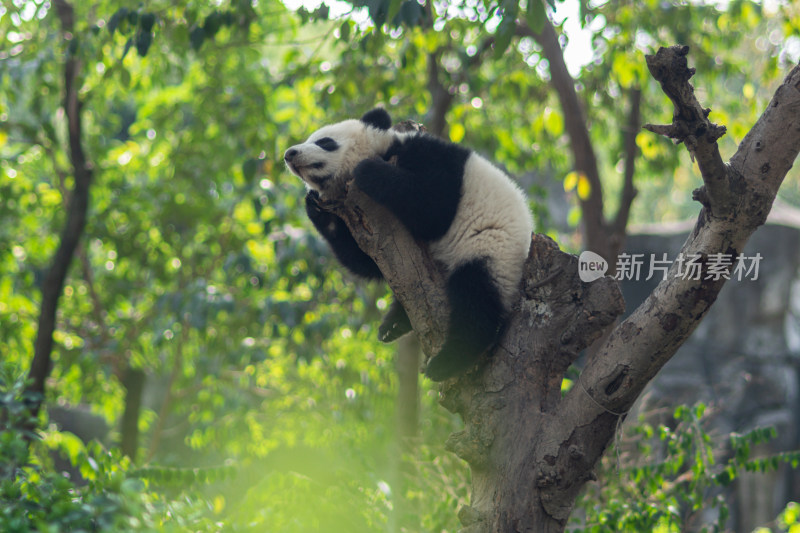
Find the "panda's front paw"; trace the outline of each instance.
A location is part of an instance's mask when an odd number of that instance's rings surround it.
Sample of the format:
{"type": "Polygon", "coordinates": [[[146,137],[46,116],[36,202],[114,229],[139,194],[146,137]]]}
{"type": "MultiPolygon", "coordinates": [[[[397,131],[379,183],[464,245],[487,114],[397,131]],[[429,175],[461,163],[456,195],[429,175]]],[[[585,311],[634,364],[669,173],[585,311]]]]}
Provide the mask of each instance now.
{"type": "Polygon", "coordinates": [[[385,180],[381,179],[384,176],[386,163],[373,159],[364,159],[356,167],[353,172],[354,181],[357,187],[370,196],[374,197],[382,190],[381,182],[385,180]]]}
{"type": "Polygon", "coordinates": [[[322,206],[322,200],[317,190],[309,190],[305,198],[306,211],[309,218],[313,220],[323,215],[325,211],[322,206]]]}
{"type": "Polygon", "coordinates": [[[317,191],[310,189],[305,199],[307,215],[317,229],[324,235],[335,231],[337,224],[340,220],[338,216],[328,210],[330,208],[330,204],[322,199],[317,191]]]}

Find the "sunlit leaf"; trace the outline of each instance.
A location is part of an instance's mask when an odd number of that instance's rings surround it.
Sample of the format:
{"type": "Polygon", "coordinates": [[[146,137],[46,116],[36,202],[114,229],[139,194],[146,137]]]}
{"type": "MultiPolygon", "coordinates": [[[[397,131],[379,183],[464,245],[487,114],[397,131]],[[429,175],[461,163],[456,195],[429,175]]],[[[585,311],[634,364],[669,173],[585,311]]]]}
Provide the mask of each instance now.
{"type": "Polygon", "coordinates": [[[450,126],[449,136],[452,142],[458,143],[462,141],[465,135],[466,130],[463,125],[459,123],[455,123],[450,126]]]}
{"type": "Polygon", "coordinates": [[[558,137],[564,132],[564,122],[562,114],[558,110],[547,108],[544,115],[544,124],[545,128],[550,135],[554,137],[558,137]]]}
{"type": "Polygon", "coordinates": [[[577,187],[576,189],[578,196],[582,200],[586,200],[590,197],[591,193],[591,185],[589,180],[584,173],[580,173],[578,179],[577,187]]]}
{"type": "Polygon", "coordinates": [[[579,177],[581,174],[576,171],[570,171],[565,177],[563,183],[564,190],[567,192],[571,191],[575,189],[578,183],[579,177]]]}

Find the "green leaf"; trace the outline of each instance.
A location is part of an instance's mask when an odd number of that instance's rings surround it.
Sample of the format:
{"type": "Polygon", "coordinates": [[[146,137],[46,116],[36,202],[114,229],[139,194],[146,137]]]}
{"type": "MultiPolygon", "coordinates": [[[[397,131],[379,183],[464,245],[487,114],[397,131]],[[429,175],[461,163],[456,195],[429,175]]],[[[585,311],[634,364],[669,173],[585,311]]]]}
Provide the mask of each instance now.
{"type": "Polygon", "coordinates": [[[147,32],[151,31],[155,23],[156,18],[154,13],[143,13],[140,19],[140,24],[142,31],[147,32]]]}
{"type": "Polygon", "coordinates": [[[498,26],[495,37],[494,50],[494,59],[500,59],[508,48],[515,33],[515,23],[513,18],[504,17],[498,26]]]}
{"type": "Polygon", "coordinates": [[[120,58],[120,62],[122,62],[132,47],[134,43],[134,39],[133,37],[129,37],[126,42],[123,52],[120,58]]]}
{"type": "Polygon", "coordinates": [[[464,127],[461,123],[455,123],[451,125],[449,134],[451,142],[457,143],[461,142],[465,135],[466,131],[464,127]]]}
{"type": "Polygon", "coordinates": [[[215,11],[207,16],[204,21],[203,29],[207,37],[213,39],[220,27],[221,23],[221,18],[219,12],[215,11]]]}
{"type": "Polygon", "coordinates": [[[189,35],[190,41],[192,47],[195,51],[199,50],[202,45],[205,38],[205,30],[201,27],[197,26],[191,30],[189,35]]]}
{"type": "Polygon", "coordinates": [[[564,132],[564,119],[559,111],[551,108],[545,108],[544,125],[547,132],[554,137],[559,137],[564,132]]]}
{"type": "Polygon", "coordinates": [[[379,29],[386,21],[390,0],[367,0],[366,3],[370,17],[379,29]]]}
{"type": "Polygon", "coordinates": [[[136,44],[137,52],[140,57],[145,57],[147,53],[152,42],[152,33],[143,31],[138,34],[136,40],[136,44]]]}
{"type": "Polygon", "coordinates": [[[526,20],[529,27],[536,33],[540,33],[543,29],[546,18],[546,14],[544,5],[541,0],[528,0],[528,3],[526,15],[526,20]]]}
{"type": "Polygon", "coordinates": [[[313,12],[313,16],[315,20],[328,20],[330,8],[327,5],[323,4],[313,12]]]}
{"type": "Polygon", "coordinates": [[[400,7],[399,17],[401,22],[409,26],[418,26],[424,14],[422,6],[414,0],[406,0],[400,7]]]}
{"type": "Polygon", "coordinates": [[[256,174],[258,168],[259,162],[257,159],[247,159],[242,165],[242,172],[245,180],[249,182],[252,181],[256,174]]]}
{"type": "Polygon", "coordinates": [[[404,0],[389,0],[388,3],[387,16],[387,20],[392,21],[392,24],[396,24],[398,22],[396,19],[399,12],[401,8],[404,3],[404,0]]]}
{"type": "Polygon", "coordinates": [[[107,24],[108,29],[111,35],[113,36],[121,21],[126,18],[129,10],[126,8],[121,8],[112,15],[109,20],[107,24]]]}
{"type": "Polygon", "coordinates": [[[350,36],[351,27],[349,22],[345,20],[340,27],[340,40],[344,41],[348,41],[350,36]]]}

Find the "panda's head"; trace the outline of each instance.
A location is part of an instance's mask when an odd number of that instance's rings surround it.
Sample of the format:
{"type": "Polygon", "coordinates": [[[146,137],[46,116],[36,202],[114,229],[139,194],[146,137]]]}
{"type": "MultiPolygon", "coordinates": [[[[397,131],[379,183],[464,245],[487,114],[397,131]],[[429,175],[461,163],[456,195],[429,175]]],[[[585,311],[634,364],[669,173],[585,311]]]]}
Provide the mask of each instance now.
{"type": "Polygon", "coordinates": [[[396,137],[396,133],[391,130],[391,118],[387,111],[379,107],[368,112],[359,120],[352,119],[323,127],[315,132],[303,143],[291,147],[285,152],[284,159],[290,171],[302,179],[309,187],[318,191],[324,196],[333,196],[342,192],[345,184],[351,178],[354,168],[364,159],[382,156],[388,149],[396,137]]]}

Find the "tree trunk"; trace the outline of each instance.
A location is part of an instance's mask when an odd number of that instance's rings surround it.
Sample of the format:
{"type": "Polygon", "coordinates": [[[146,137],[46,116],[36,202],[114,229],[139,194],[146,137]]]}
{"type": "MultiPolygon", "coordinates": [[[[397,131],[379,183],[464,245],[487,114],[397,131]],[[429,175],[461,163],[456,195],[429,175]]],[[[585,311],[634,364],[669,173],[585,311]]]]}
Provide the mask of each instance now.
{"type": "MultiPolygon", "coordinates": [[[[586,284],[579,279],[577,257],[559,251],[557,245],[547,237],[535,235],[524,275],[522,299],[499,346],[486,366],[443,385],[441,402],[448,410],[459,413],[465,422],[465,429],[451,436],[445,446],[470,464],[473,482],[471,506],[460,509],[459,516],[467,532],[561,531],[572,507],[573,493],[567,498],[552,489],[576,475],[575,492],[588,479],[593,478],[592,467],[607,443],[609,436],[573,431],[569,420],[558,415],[564,373],[580,352],[596,339],[624,311],[624,303],[617,283],[609,277],[586,284]]],[[[604,410],[598,413],[613,426],[619,416],[604,410]]]]}

